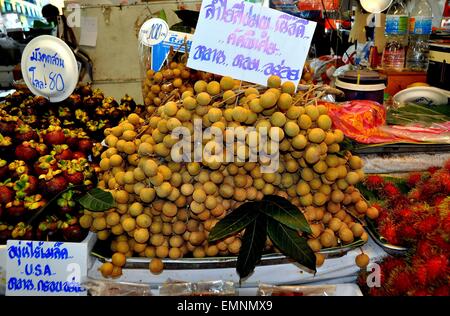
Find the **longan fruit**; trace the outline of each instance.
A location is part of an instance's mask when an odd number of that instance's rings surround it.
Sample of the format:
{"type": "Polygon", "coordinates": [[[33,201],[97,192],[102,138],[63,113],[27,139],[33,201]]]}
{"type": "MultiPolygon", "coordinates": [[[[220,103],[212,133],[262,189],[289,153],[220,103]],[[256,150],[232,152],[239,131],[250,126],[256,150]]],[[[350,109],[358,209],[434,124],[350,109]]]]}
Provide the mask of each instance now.
{"type": "Polygon", "coordinates": [[[124,254],[119,252],[117,252],[112,255],[112,264],[115,266],[122,267],[124,266],[126,262],[126,258],[124,254]]]}
{"type": "Polygon", "coordinates": [[[106,229],[107,225],[107,223],[105,217],[98,217],[94,218],[92,223],[92,227],[98,231],[100,231],[106,229]]]}
{"type": "Polygon", "coordinates": [[[149,265],[149,269],[152,274],[159,274],[163,271],[164,267],[163,261],[157,258],[153,258],[150,262],[149,265]]]}
{"type": "Polygon", "coordinates": [[[215,245],[211,245],[207,247],[205,251],[206,256],[210,257],[214,257],[218,255],[219,250],[217,246],[215,245]]]}
{"type": "Polygon", "coordinates": [[[134,232],[134,239],[139,243],[146,243],[148,240],[150,236],[149,235],[149,231],[146,229],[148,228],[136,228],[134,232]]]}
{"type": "Polygon", "coordinates": [[[136,223],[135,219],[130,217],[123,220],[122,225],[123,229],[127,232],[133,231],[136,227],[136,223]]]}
{"type": "MultiPolygon", "coordinates": [[[[106,224],[110,227],[114,226],[120,223],[120,216],[119,214],[115,212],[111,212],[106,215],[106,224]]],[[[81,222],[81,217],[80,219],[80,224],[81,222]]]]}
{"type": "Polygon", "coordinates": [[[205,251],[203,247],[198,247],[194,249],[192,253],[193,253],[193,257],[196,258],[204,258],[206,255],[205,251]]]}
{"type": "Polygon", "coordinates": [[[361,158],[357,156],[351,156],[349,160],[349,164],[352,169],[355,170],[361,169],[363,166],[363,162],[361,158]]]}
{"type": "Polygon", "coordinates": [[[154,200],[156,196],[156,192],[155,189],[151,188],[143,188],[139,193],[139,197],[143,203],[150,203],[154,200]]]}
{"type": "Polygon", "coordinates": [[[195,232],[191,232],[189,240],[190,243],[195,246],[201,245],[205,239],[206,238],[204,232],[200,232],[194,231],[195,232]]]}
{"type": "MultiPolygon", "coordinates": [[[[290,137],[294,137],[298,136],[300,132],[300,128],[297,124],[297,123],[293,121],[290,121],[285,124],[284,129],[285,133],[290,137]]],[[[294,148],[299,149],[299,148],[294,147],[294,148]]]]}
{"type": "Polygon", "coordinates": [[[93,217],[89,215],[85,214],[86,215],[81,216],[79,220],[80,226],[85,229],[89,229],[91,226],[93,222],[93,217]]]}
{"type": "Polygon", "coordinates": [[[367,209],[367,213],[366,214],[370,219],[374,219],[378,218],[379,214],[379,213],[378,209],[374,207],[371,207],[367,209]]]}
{"type": "Polygon", "coordinates": [[[309,105],[305,107],[305,111],[307,115],[311,118],[312,121],[316,121],[319,117],[320,115],[319,111],[317,107],[313,105],[309,105]]]}
{"type": "Polygon", "coordinates": [[[302,130],[308,130],[312,125],[312,121],[310,117],[306,114],[302,114],[298,119],[298,124],[302,130]]]}
{"type": "Polygon", "coordinates": [[[333,190],[331,194],[331,201],[335,203],[340,203],[344,200],[345,196],[343,192],[339,190],[333,190]]]}
{"type": "Polygon", "coordinates": [[[230,77],[226,76],[225,76],[221,78],[220,83],[221,88],[225,91],[225,90],[229,90],[233,89],[234,85],[234,79],[230,77]]]}
{"type": "Polygon", "coordinates": [[[128,252],[130,250],[129,245],[127,241],[118,241],[116,246],[116,250],[121,253],[124,254],[128,252]]]}
{"type": "Polygon", "coordinates": [[[332,246],[333,246],[335,238],[334,234],[329,233],[328,231],[324,231],[321,235],[320,238],[320,242],[323,247],[328,248],[332,246]]]}
{"type": "Polygon", "coordinates": [[[308,246],[310,247],[312,251],[317,252],[321,250],[322,246],[320,240],[316,238],[312,239],[308,239],[307,242],[308,246]]]}
{"type": "Polygon", "coordinates": [[[239,253],[242,243],[240,239],[236,238],[233,242],[228,245],[228,249],[231,253],[235,254],[239,253]]]}
{"type": "Polygon", "coordinates": [[[356,204],[355,202],[355,208],[357,211],[357,212],[361,214],[365,214],[368,209],[368,207],[367,203],[363,200],[359,200],[356,204]]]}
{"type": "Polygon", "coordinates": [[[361,237],[365,231],[362,225],[358,223],[355,223],[355,224],[351,226],[351,230],[355,238],[356,237],[361,237]]]}
{"type": "Polygon", "coordinates": [[[173,247],[178,248],[182,246],[184,242],[183,238],[180,236],[172,236],[171,238],[170,236],[169,243],[170,247],[173,247]]]}
{"type": "Polygon", "coordinates": [[[270,118],[270,122],[272,126],[281,127],[283,127],[286,123],[287,120],[285,116],[282,112],[274,112],[270,118]]]}
{"type": "Polygon", "coordinates": [[[346,228],[339,230],[339,238],[345,243],[353,242],[354,238],[353,234],[351,230],[347,228],[346,228]]]}
{"type": "Polygon", "coordinates": [[[325,256],[323,254],[319,253],[315,253],[316,259],[316,267],[318,267],[322,266],[325,260],[325,256]]]}
{"type": "Polygon", "coordinates": [[[144,206],[140,203],[138,202],[134,202],[134,203],[130,205],[128,211],[131,216],[136,217],[141,214],[142,214],[143,210],[144,210],[144,206]]]}
{"type": "Polygon", "coordinates": [[[163,207],[162,211],[164,215],[170,217],[174,217],[177,213],[178,209],[176,205],[174,203],[170,202],[165,202],[163,206],[163,207]]]}
{"type": "Polygon", "coordinates": [[[117,167],[121,165],[123,161],[122,157],[120,155],[116,154],[115,154],[111,156],[109,160],[111,166],[113,167],[117,167]]]}
{"type": "Polygon", "coordinates": [[[149,215],[145,214],[139,214],[136,219],[136,223],[139,227],[146,228],[150,227],[150,226],[152,223],[152,219],[149,215]]]}
{"type": "Polygon", "coordinates": [[[362,268],[366,268],[368,265],[370,261],[370,260],[369,256],[363,253],[355,257],[355,262],[358,267],[362,268]]]}
{"type": "Polygon", "coordinates": [[[192,196],[194,200],[195,201],[199,203],[203,203],[206,199],[207,196],[204,190],[202,189],[195,189],[193,192],[192,196]]]}
{"type": "Polygon", "coordinates": [[[267,86],[270,88],[280,88],[281,84],[281,80],[279,76],[273,75],[272,75],[268,78],[267,82],[267,86]]]}
{"type": "Polygon", "coordinates": [[[338,218],[334,217],[328,223],[328,227],[335,232],[339,231],[342,225],[342,221],[338,218]]]}
{"type": "Polygon", "coordinates": [[[317,120],[317,124],[319,128],[325,131],[328,131],[330,128],[331,130],[332,122],[331,118],[327,115],[320,115],[317,120]]]}

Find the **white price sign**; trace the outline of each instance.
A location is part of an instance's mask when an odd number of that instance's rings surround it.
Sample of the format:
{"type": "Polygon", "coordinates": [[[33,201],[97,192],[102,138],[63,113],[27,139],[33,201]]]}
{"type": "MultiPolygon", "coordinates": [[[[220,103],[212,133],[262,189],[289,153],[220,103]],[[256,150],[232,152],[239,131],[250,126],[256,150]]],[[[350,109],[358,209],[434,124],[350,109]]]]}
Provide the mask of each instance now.
{"type": "Polygon", "coordinates": [[[87,274],[87,260],[88,248],[86,243],[72,243],[10,240],[7,242],[6,257],[6,296],[83,296],[87,295],[87,291],[80,285],[81,281],[87,274]]]}
{"type": "Polygon", "coordinates": [[[152,18],[144,23],[141,28],[139,34],[139,40],[142,44],[146,46],[151,47],[158,44],[164,40],[167,36],[169,32],[169,27],[167,23],[163,19],[157,18],[152,18]]]}
{"type": "Polygon", "coordinates": [[[52,36],[44,35],[34,39],[26,46],[22,56],[21,64],[23,77],[26,84],[33,94],[46,97],[52,102],[59,102],[64,100],[72,94],[78,82],[79,73],[76,59],[70,47],[64,42],[58,38],[52,36]]]}
{"type": "Polygon", "coordinates": [[[245,81],[266,85],[268,77],[272,75],[277,75],[284,81],[299,82],[315,29],[316,23],[271,9],[239,0],[203,0],[198,22],[188,60],[188,67],[195,69],[228,76],[245,81]]]}

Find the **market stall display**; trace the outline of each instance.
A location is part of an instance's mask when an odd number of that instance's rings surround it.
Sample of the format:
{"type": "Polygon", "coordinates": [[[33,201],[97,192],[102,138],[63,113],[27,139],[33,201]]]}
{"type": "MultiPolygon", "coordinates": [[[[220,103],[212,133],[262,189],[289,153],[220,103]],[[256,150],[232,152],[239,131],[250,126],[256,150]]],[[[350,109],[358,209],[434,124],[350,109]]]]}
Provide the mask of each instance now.
{"type": "MultiPolygon", "coordinates": [[[[0,104],[0,246],[0,264],[0,278],[4,277],[10,243],[29,241],[88,243],[89,266],[84,267],[81,284],[90,295],[125,296],[253,296],[418,295],[449,295],[450,260],[450,114],[445,80],[425,82],[431,17],[428,1],[416,5],[411,16],[402,1],[384,1],[387,13],[385,50],[381,59],[374,48],[380,46],[377,39],[367,37],[385,27],[360,33],[366,15],[358,12],[351,36],[356,42],[353,56],[312,56],[299,69],[281,70],[285,60],[278,66],[245,74],[248,65],[258,65],[259,59],[242,61],[239,49],[253,49],[261,53],[254,40],[244,43],[244,35],[234,41],[234,50],[196,48],[198,70],[187,67],[192,43],[199,39],[171,31],[162,10],[145,32],[139,35],[141,56],[143,106],[128,96],[116,101],[96,88],[96,83],[78,86],[68,99],[54,104],[42,96],[33,96],[27,88],[19,87],[0,104]],[[241,60],[239,73],[230,76],[223,53],[231,60],[241,60]],[[380,265],[379,284],[375,286],[369,280],[376,269],[380,265]],[[162,43],[159,60],[154,64],[153,48],[162,43]],[[298,74],[292,82],[286,79],[286,72],[298,74]],[[409,77],[398,84],[392,77],[409,77]]],[[[430,67],[445,75],[446,43],[431,43],[430,67]]],[[[283,21],[298,18],[272,11],[276,27],[268,23],[264,36],[271,37],[273,29],[294,36],[283,21]]],[[[339,1],[309,1],[313,9],[325,7],[324,19],[329,20],[330,10],[339,10],[339,1]]],[[[192,11],[181,24],[194,28],[205,17],[192,11]]],[[[230,23],[251,28],[252,9],[230,23]]],[[[230,13],[221,5],[214,14],[226,17],[210,23],[222,23],[230,13]]],[[[210,42],[202,37],[201,45],[228,45],[220,38],[210,42]]],[[[286,58],[281,51],[263,63],[286,58]]],[[[301,59],[308,54],[302,45],[301,59]]],[[[242,10],[253,5],[245,3],[242,10]]]]}

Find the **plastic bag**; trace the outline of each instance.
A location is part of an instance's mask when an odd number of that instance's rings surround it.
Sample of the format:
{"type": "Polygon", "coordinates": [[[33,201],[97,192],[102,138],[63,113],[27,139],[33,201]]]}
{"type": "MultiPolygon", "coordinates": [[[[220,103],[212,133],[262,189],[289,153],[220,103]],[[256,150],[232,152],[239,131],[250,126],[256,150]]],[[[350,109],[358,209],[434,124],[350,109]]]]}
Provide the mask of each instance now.
{"type": "MultiPolygon", "coordinates": [[[[404,141],[404,138],[395,136],[383,131],[379,128],[386,125],[386,111],[384,107],[376,102],[372,101],[356,100],[351,102],[339,103],[319,102],[319,104],[326,106],[328,109],[328,114],[332,119],[334,128],[340,129],[346,136],[360,143],[369,144],[397,142],[404,141]]],[[[405,139],[409,141],[411,139],[405,139]]]]}
{"type": "Polygon", "coordinates": [[[336,285],[328,285],[306,286],[279,286],[264,284],[260,284],[258,290],[258,296],[331,296],[335,295],[336,289],[336,285]]]}
{"type": "Polygon", "coordinates": [[[410,139],[414,141],[425,142],[429,142],[445,144],[450,144],[450,122],[443,124],[433,124],[429,127],[419,126],[397,126],[399,125],[391,126],[384,126],[380,127],[380,130],[390,135],[401,138],[410,139]]]}
{"type": "Polygon", "coordinates": [[[190,282],[172,282],[170,281],[163,285],[159,287],[159,294],[162,296],[236,296],[236,291],[235,285],[233,282],[221,281],[212,281],[192,283],[190,282]]]}
{"type": "Polygon", "coordinates": [[[117,282],[105,280],[99,280],[87,278],[81,285],[88,290],[89,295],[94,296],[151,296],[153,295],[148,284],[140,284],[121,282],[117,282]]]}

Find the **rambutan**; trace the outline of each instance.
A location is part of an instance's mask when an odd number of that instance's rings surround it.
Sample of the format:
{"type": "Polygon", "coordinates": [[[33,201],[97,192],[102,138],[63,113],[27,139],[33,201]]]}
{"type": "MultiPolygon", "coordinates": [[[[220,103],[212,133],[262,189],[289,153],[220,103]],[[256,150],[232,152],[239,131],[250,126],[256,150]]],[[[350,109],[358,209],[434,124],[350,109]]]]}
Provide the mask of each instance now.
{"type": "Polygon", "coordinates": [[[427,270],[425,266],[421,265],[422,266],[417,267],[414,274],[417,281],[419,285],[424,286],[426,286],[427,282],[427,270]]]}
{"type": "Polygon", "coordinates": [[[369,189],[373,189],[380,188],[384,182],[384,180],[381,176],[375,175],[368,175],[366,179],[366,185],[369,189]]]}
{"type": "Polygon", "coordinates": [[[429,169],[428,167],[428,172],[432,175],[440,169],[440,167],[430,167],[429,169]]]}
{"type": "Polygon", "coordinates": [[[385,289],[376,287],[373,287],[369,289],[369,295],[372,296],[380,297],[382,296],[386,296],[386,292],[385,289]]]}
{"type": "Polygon", "coordinates": [[[434,297],[435,296],[450,296],[450,289],[448,285],[443,285],[439,287],[433,292],[434,297]]]}
{"type": "Polygon", "coordinates": [[[394,245],[398,245],[399,243],[397,232],[396,228],[393,223],[392,223],[388,221],[386,222],[385,222],[379,227],[379,231],[381,235],[382,236],[390,243],[394,245]]]}
{"type": "Polygon", "coordinates": [[[422,240],[418,242],[416,249],[416,255],[420,257],[421,258],[427,259],[431,257],[434,253],[433,244],[431,243],[427,240],[422,240]]]}
{"type": "Polygon", "coordinates": [[[415,229],[408,224],[404,224],[406,225],[402,225],[399,229],[399,236],[404,239],[406,240],[410,240],[415,238],[417,237],[417,233],[415,229]]]}
{"type": "Polygon", "coordinates": [[[422,178],[422,174],[417,172],[413,173],[412,173],[408,176],[407,183],[410,188],[414,187],[420,182],[422,178]]]}
{"type": "Polygon", "coordinates": [[[403,209],[402,209],[396,213],[398,220],[403,221],[408,221],[413,217],[414,213],[411,209],[405,208],[403,209]]]}
{"type": "Polygon", "coordinates": [[[428,290],[424,289],[416,289],[418,290],[414,290],[411,294],[411,296],[429,296],[431,295],[428,290]]]}
{"type": "Polygon", "coordinates": [[[435,230],[439,225],[439,220],[437,217],[433,216],[429,216],[417,222],[414,226],[417,230],[419,233],[426,234],[434,232],[435,230]]]}
{"type": "Polygon", "coordinates": [[[385,183],[383,190],[387,198],[393,199],[399,196],[400,195],[400,191],[399,190],[393,183],[389,182],[385,183]]]}
{"type": "Polygon", "coordinates": [[[446,241],[441,235],[436,234],[432,236],[431,235],[430,239],[436,246],[444,252],[450,252],[450,242],[446,241]]]}
{"type": "Polygon", "coordinates": [[[389,275],[395,269],[400,268],[398,269],[403,269],[406,265],[404,260],[399,258],[391,257],[389,257],[385,259],[382,264],[382,269],[385,274],[389,275]]]}
{"type": "Polygon", "coordinates": [[[411,190],[408,195],[410,199],[416,200],[420,200],[421,198],[421,193],[419,189],[415,188],[411,190]]]}
{"type": "Polygon", "coordinates": [[[433,281],[444,274],[448,271],[448,258],[443,255],[438,255],[440,256],[435,256],[428,260],[425,264],[425,265],[427,272],[427,278],[429,282],[433,281]]]}
{"type": "Polygon", "coordinates": [[[394,295],[403,295],[405,294],[413,288],[414,284],[413,282],[411,273],[407,271],[399,271],[396,276],[395,275],[392,279],[392,289],[394,293],[394,295]]]}
{"type": "Polygon", "coordinates": [[[449,160],[444,164],[444,168],[449,172],[450,172],[450,160],[449,160]]]}

